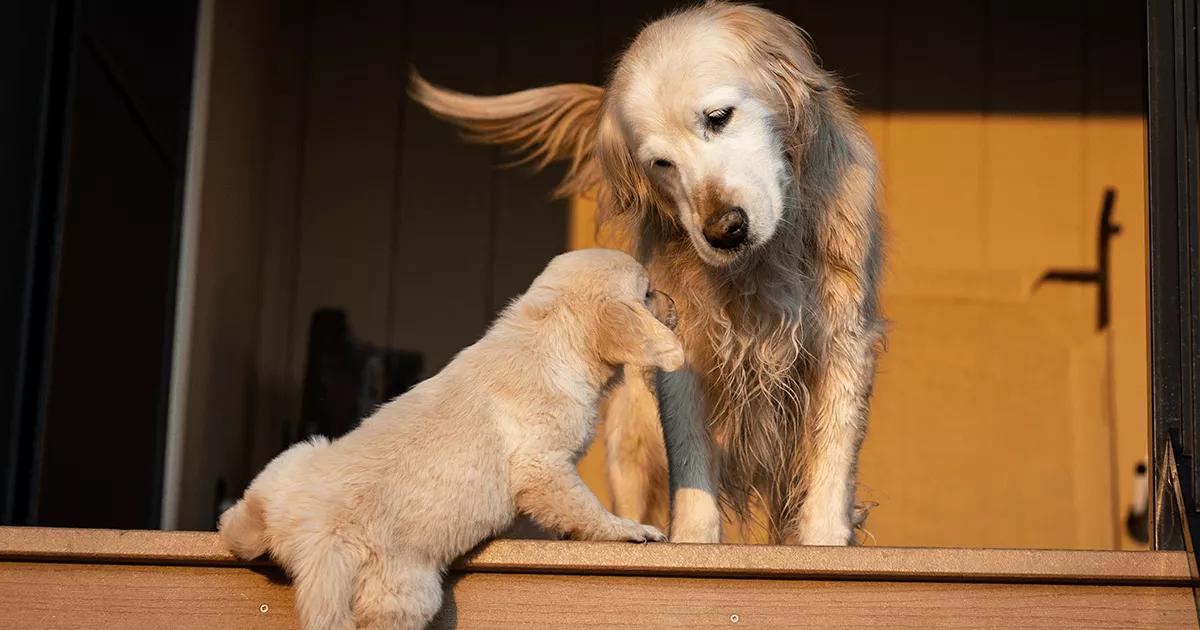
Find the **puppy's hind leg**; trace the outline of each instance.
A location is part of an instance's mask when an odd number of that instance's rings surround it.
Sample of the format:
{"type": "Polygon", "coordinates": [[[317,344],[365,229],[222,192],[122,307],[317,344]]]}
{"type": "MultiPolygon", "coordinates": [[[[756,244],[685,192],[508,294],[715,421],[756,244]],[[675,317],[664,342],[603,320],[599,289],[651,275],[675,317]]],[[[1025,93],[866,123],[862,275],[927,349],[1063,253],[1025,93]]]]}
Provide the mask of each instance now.
{"type": "Polygon", "coordinates": [[[354,620],[360,630],[418,630],[426,627],[441,607],[442,597],[442,569],[424,560],[419,560],[403,555],[372,552],[357,575],[353,602],[354,620]]]}
{"type": "Polygon", "coordinates": [[[287,553],[287,557],[293,561],[286,563],[291,571],[296,590],[295,599],[297,611],[302,627],[308,630],[328,629],[350,630],[355,627],[351,606],[352,591],[355,572],[361,560],[339,540],[332,538],[324,538],[287,553]]]}

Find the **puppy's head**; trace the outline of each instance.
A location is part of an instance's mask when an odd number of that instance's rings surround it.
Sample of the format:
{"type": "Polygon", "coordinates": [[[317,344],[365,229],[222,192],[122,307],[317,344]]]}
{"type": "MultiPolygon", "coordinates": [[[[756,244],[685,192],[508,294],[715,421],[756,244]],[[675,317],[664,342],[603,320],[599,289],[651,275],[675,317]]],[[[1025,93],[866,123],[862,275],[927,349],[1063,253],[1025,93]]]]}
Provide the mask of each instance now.
{"type": "Polygon", "coordinates": [[[612,365],[630,365],[642,367],[657,367],[667,371],[679,369],[684,364],[684,350],[671,328],[675,322],[674,304],[669,296],[653,289],[643,266],[624,252],[608,249],[585,249],[556,256],[534,282],[527,296],[542,308],[560,310],[569,316],[574,334],[580,342],[589,345],[602,362],[612,365]]]}
{"type": "Polygon", "coordinates": [[[785,219],[789,189],[795,180],[795,153],[807,142],[815,120],[813,94],[830,88],[832,79],[815,63],[801,30],[782,17],[756,7],[711,2],[699,8],[671,15],[646,27],[621,59],[607,92],[597,132],[597,153],[618,208],[657,209],[685,231],[700,259],[713,266],[724,266],[769,241],[785,219]]]}

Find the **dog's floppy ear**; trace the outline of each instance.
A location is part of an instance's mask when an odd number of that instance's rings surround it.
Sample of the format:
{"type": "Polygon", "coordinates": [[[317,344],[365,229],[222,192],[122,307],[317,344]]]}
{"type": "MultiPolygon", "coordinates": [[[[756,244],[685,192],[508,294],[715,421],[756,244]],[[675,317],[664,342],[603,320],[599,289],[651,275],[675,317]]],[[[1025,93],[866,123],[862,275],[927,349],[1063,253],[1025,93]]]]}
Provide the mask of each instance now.
{"type": "Polygon", "coordinates": [[[606,302],[600,314],[599,331],[599,347],[602,358],[612,363],[644,367],[657,367],[667,371],[674,371],[683,366],[685,359],[683,348],[674,333],[654,317],[646,307],[637,302],[612,299],[606,302]]]}
{"type": "Polygon", "coordinates": [[[601,113],[596,139],[596,150],[606,186],[602,187],[601,194],[607,196],[600,205],[614,212],[630,212],[642,213],[650,211],[654,206],[654,195],[652,186],[646,175],[636,162],[613,114],[607,107],[601,113]]]}

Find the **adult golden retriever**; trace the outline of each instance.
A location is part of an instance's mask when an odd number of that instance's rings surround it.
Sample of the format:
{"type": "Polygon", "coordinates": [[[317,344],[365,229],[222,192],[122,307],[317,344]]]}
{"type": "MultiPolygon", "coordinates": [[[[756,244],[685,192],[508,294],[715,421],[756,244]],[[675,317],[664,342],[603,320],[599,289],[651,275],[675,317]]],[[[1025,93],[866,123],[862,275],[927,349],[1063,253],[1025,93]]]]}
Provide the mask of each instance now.
{"type": "MultiPolygon", "coordinates": [[[[492,97],[466,95],[431,85],[413,74],[411,94],[437,115],[461,126],[476,140],[516,146],[538,165],[561,159],[570,163],[560,195],[597,190],[601,226],[646,264],[655,283],[679,302],[679,333],[687,354],[687,369],[656,377],[663,438],[658,438],[653,402],[608,413],[610,473],[618,513],[638,521],[654,508],[655,487],[669,463],[672,541],[717,542],[721,535],[721,502],[743,519],[756,502],[764,507],[772,541],[837,546],[854,541],[856,459],[865,431],[877,352],[884,334],[876,295],[882,257],[875,154],[837,79],[817,64],[802,29],[772,12],[751,6],[711,1],[649,23],[620,58],[606,88],[566,83],[492,97]],[[667,462],[657,452],[664,437],[667,462]]],[[[626,389],[642,387],[638,378],[627,378],[626,389]]],[[[654,400],[630,390],[617,395],[654,400]]]]}

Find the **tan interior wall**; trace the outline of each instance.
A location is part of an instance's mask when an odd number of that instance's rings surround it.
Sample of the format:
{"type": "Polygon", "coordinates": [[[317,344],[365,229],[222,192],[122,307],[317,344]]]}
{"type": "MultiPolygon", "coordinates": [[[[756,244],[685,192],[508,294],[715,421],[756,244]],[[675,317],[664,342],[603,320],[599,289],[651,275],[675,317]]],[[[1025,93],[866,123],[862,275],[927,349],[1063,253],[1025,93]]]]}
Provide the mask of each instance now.
{"type": "Polygon", "coordinates": [[[888,351],[881,363],[871,431],[863,453],[861,494],[881,502],[869,527],[881,544],[1084,547],[1132,546],[1119,519],[1128,503],[1134,465],[1144,456],[1147,431],[1143,136],[1143,120],[1133,116],[892,116],[884,121],[881,141],[892,254],[884,305],[894,324],[888,351]],[[1095,288],[1033,283],[1048,268],[1094,268],[1096,231],[1102,192],[1109,185],[1119,190],[1115,218],[1126,230],[1113,243],[1113,316],[1110,337],[1093,333],[1095,288]],[[985,289],[998,273],[1009,277],[1009,291],[985,289]],[[971,278],[969,289],[943,285],[959,283],[961,274],[971,278]],[[1106,381],[1109,361],[1113,371],[1112,387],[1106,381]]]}
{"type": "MultiPolygon", "coordinates": [[[[1132,500],[1132,476],[1137,464],[1146,460],[1149,437],[1148,313],[1146,208],[1145,149],[1145,121],[1135,117],[1098,117],[1084,120],[1086,149],[1089,156],[1084,175],[1087,189],[1094,190],[1106,182],[1124,192],[1116,206],[1115,219],[1122,227],[1122,234],[1113,240],[1111,256],[1113,292],[1112,301],[1112,401],[1115,412],[1116,476],[1120,510],[1126,510],[1132,500]]],[[[1142,548],[1122,528],[1122,548],[1142,548]]]]}

